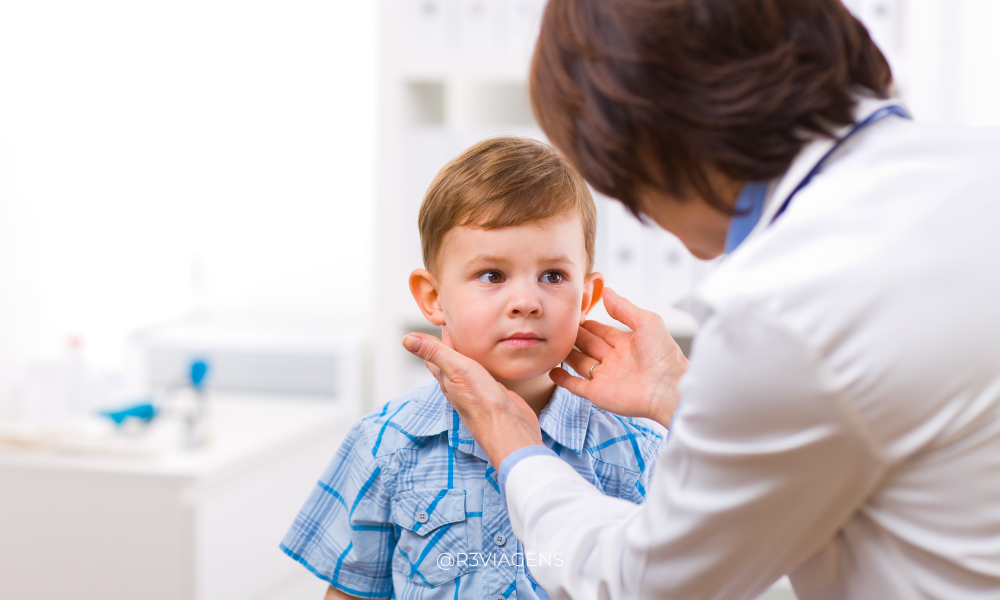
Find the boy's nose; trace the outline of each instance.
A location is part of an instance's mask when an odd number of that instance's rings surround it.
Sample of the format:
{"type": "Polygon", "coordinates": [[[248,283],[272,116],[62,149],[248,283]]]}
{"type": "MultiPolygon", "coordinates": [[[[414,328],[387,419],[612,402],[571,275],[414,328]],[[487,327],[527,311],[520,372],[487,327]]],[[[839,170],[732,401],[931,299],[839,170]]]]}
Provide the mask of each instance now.
{"type": "Polygon", "coordinates": [[[509,305],[508,311],[511,316],[539,316],[543,310],[534,286],[527,284],[518,285],[510,286],[512,294],[509,305]]]}

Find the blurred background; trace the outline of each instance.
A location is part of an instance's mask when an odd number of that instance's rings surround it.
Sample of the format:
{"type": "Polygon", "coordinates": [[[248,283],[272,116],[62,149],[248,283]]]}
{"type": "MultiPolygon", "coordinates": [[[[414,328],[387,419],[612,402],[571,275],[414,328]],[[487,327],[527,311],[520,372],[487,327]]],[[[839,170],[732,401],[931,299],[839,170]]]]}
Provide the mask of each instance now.
{"type": "MultiPolygon", "coordinates": [[[[409,298],[405,276],[421,263],[415,218],[424,189],[442,164],[477,139],[510,132],[545,139],[532,118],[526,90],[528,64],[545,0],[368,0],[360,2],[191,0],[135,1],[0,0],[0,596],[47,599],[70,593],[81,598],[319,598],[325,586],[276,550],[281,536],[352,420],[369,409],[429,380],[424,367],[401,349],[399,339],[408,330],[430,330],[409,298]]],[[[992,0],[850,0],[847,6],[864,21],[894,67],[898,94],[919,120],[969,126],[1000,126],[999,2],[992,0]]],[[[641,305],[660,312],[677,338],[687,344],[697,328],[683,308],[686,294],[713,266],[692,258],[673,236],[638,224],[614,203],[601,198],[597,265],[612,286],[641,305]]]]}

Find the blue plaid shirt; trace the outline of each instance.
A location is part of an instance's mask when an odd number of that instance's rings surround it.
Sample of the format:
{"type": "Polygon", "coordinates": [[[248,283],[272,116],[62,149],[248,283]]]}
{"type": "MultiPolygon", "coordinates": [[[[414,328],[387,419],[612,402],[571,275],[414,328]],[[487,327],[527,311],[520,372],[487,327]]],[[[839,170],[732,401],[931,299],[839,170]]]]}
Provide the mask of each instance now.
{"type": "MultiPolygon", "coordinates": [[[[496,470],[435,383],[395,399],[355,424],[282,541],[281,549],[331,585],[355,597],[406,600],[545,600],[549,597],[531,578],[527,568],[541,560],[553,564],[562,558],[525,555],[512,533],[505,505],[500,495],[496,470]]],[[[539,418],[544,443],[606,494],[638,503],[643,500],[655,457],[664,439],[664,429],[648,420],[621,417],[594,407],[590,402],[559,387],[539,418]]]]}

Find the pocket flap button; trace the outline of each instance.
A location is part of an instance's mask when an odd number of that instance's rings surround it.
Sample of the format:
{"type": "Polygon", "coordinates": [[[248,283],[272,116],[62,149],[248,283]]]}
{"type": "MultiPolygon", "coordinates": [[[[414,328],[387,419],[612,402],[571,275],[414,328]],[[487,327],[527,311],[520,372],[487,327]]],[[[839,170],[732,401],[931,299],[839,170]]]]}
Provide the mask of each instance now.
{"type": "Polygon", "coordinates": [[[420,523],[427,523],[429,519],[429,514],[425,511],[419,511],[416,516],[416,520],[420,523]]]}

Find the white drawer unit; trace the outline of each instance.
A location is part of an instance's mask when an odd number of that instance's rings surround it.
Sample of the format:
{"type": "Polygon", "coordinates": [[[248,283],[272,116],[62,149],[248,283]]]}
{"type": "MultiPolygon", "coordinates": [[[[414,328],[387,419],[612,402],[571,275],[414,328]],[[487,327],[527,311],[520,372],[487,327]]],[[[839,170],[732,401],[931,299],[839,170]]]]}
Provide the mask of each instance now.
{"type": "Polygon", "coordinates": [[[211,398],[215,441],[203,450],[168,449],[155,453],[73,455],[0,446],[0,597],[21,600],[50,600],[60,598],[87,600],[265,600],[297,597],[321,599],[326,586],[281,552],[278,544],[357,415],[356,403],[274,396],[216,394],[211,398]]]}

